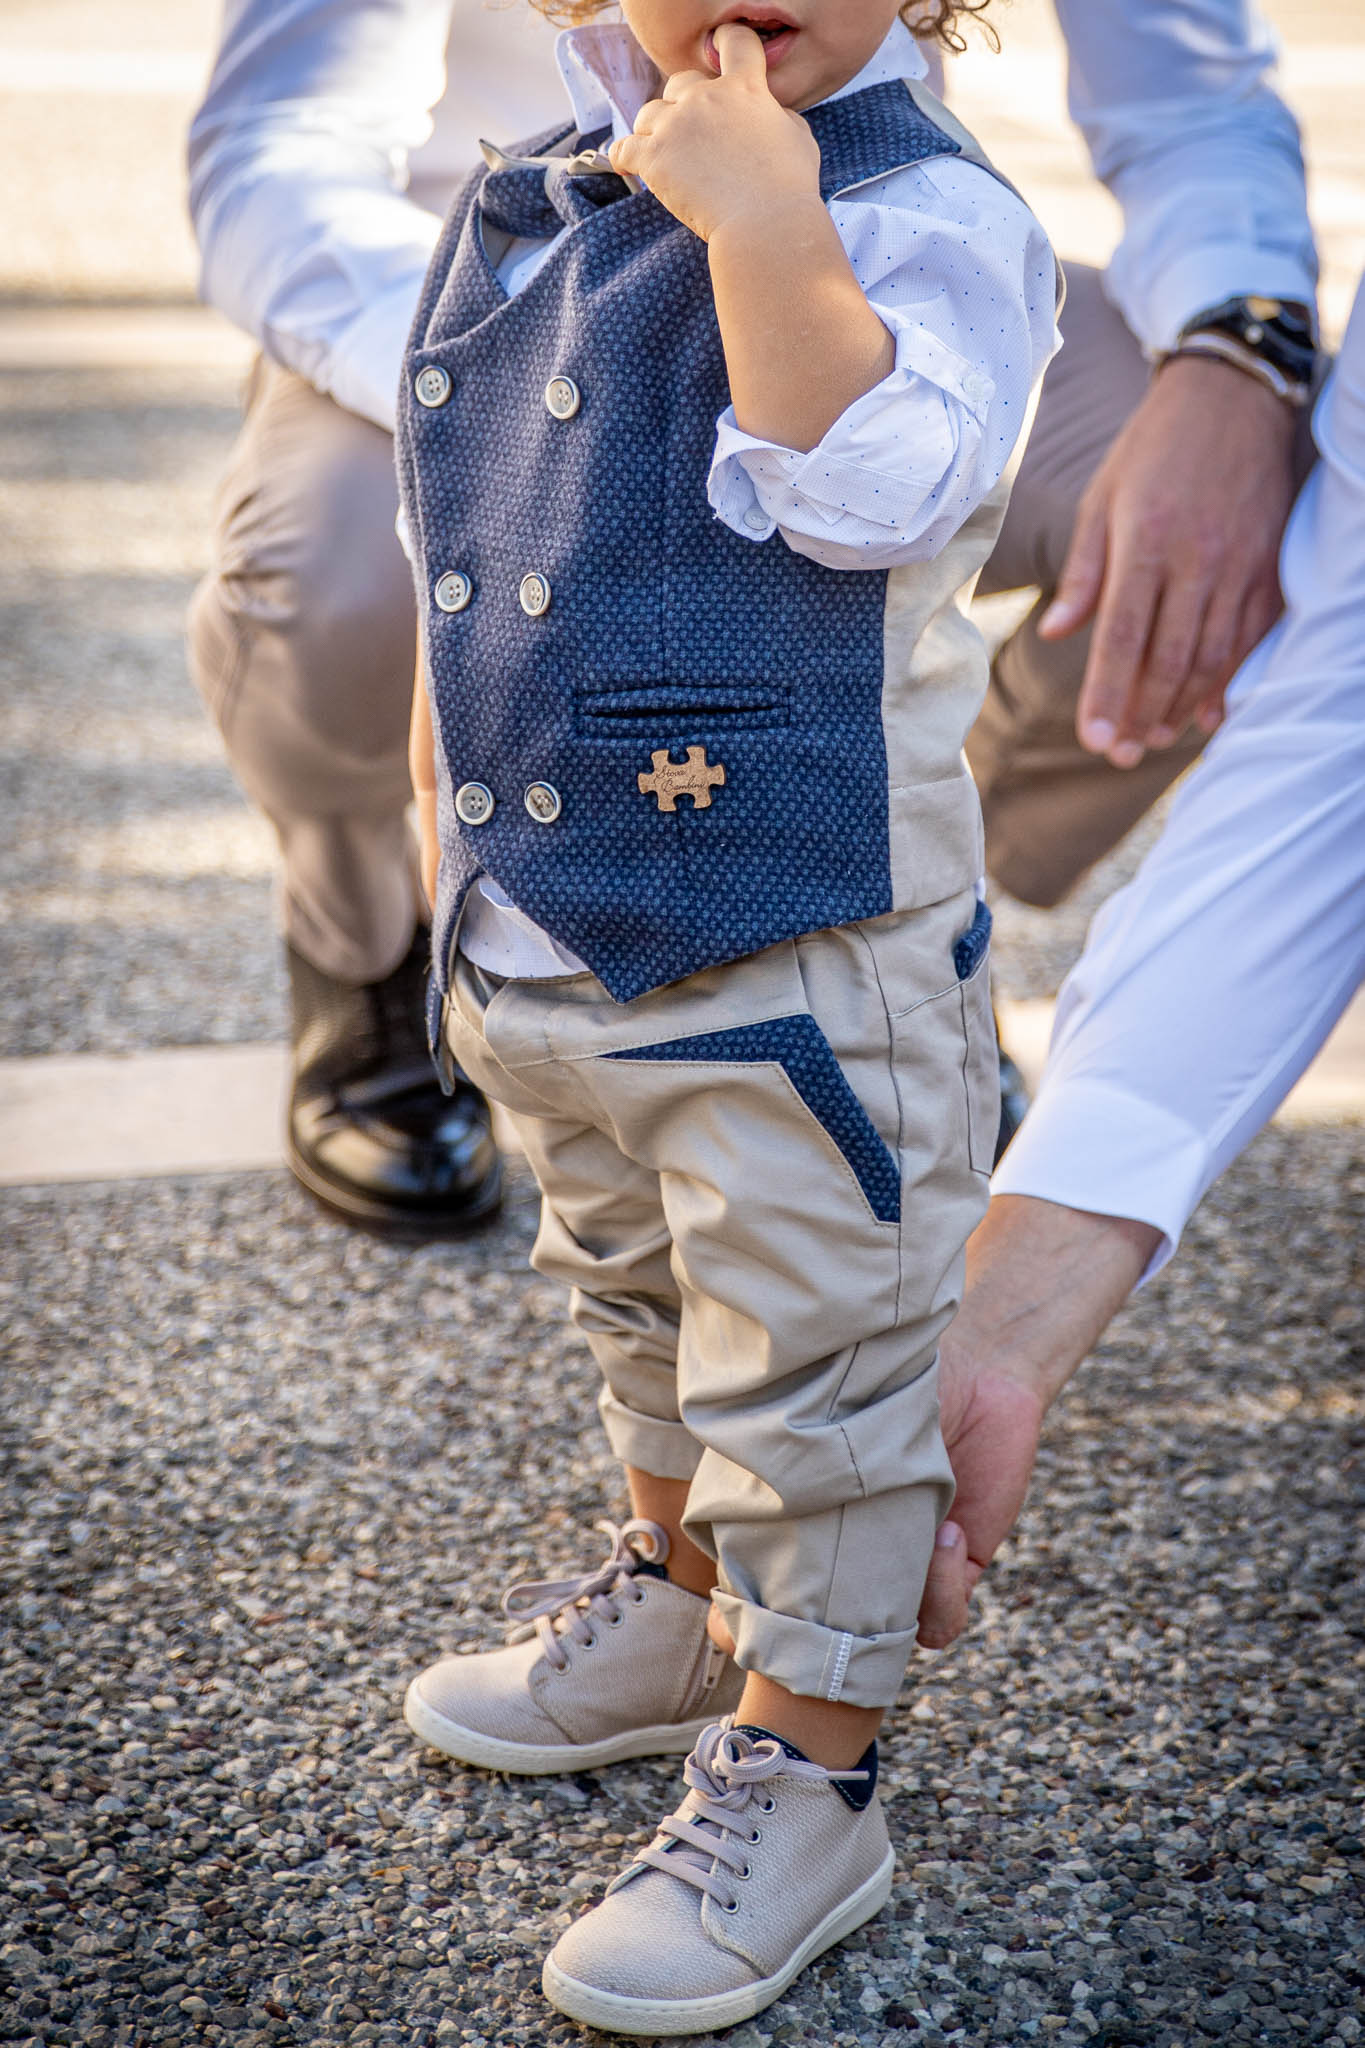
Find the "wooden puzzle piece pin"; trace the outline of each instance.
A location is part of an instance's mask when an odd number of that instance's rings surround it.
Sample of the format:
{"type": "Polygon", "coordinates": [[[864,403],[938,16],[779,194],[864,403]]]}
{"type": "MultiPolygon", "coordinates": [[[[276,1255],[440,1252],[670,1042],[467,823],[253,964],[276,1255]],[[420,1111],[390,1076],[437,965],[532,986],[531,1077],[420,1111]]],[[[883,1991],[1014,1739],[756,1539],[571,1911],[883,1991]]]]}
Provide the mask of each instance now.
{"type": "Polygon", "coordinates": [[[660,812],[676,811],[678,796],[690,796],[695,810],[711,806],[711,790],[725,785],[727,773],[723,764],[708,765],[705,746],[687,747],[685,763],[673,763],[667,748],[652,752],[652,774],[638,774],[637,785],[641,793],[655,795],[660,812]]]}

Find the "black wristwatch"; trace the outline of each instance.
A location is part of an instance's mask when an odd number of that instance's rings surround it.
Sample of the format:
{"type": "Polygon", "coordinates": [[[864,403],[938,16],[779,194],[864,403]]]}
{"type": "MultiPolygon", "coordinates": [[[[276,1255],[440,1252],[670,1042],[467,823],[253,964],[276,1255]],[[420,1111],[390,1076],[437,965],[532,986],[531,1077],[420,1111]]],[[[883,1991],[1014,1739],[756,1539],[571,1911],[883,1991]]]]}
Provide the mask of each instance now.
{"type": "Polygon", "coordinates": [[[1184,356],[1204,356],[1222,360],[1260,381],[1291,406],[1303,407],[1312,397],[1317,359],[1317,338],[1313,309],[1303,304],[1255,296],[1233,297],[1195,316],[1180,332],[1175,347],[1162,360],[1167,361],[1184,356]]]}

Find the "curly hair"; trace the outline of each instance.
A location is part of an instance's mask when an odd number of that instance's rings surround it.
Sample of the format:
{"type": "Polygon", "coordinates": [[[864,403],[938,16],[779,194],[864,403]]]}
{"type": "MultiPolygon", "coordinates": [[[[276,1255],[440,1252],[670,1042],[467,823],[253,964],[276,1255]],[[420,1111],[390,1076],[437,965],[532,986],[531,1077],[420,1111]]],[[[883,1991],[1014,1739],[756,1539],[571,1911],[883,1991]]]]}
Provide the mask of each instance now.
{"type": "MultiPolygon", "coordinates": [[[[960,54],[967,46],[959,22],[983,15],[992,0],[905,0],[899,11],[902,18],[918,39],[937,43],[947,51],[960,54]]],[[[549,18],[568,26],[580,25],[604,10],[613,0],[530,0],[530,4],[549,18]]],[[[1000,47],[994,26],[984,22],[980,25],[993,48],[1000,47]]]]}

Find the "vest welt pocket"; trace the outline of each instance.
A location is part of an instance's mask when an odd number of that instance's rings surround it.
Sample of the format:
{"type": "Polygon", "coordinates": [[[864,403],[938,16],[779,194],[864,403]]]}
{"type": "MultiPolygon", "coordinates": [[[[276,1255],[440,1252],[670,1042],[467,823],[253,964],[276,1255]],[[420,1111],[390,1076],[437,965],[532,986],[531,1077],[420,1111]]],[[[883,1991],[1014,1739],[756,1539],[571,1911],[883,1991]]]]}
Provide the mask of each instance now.
{"type": "Polygon", "coordinates": [[[654,738],[683,731],[769,729],[784,727],[790,723],[790,708],[784,693],[767,686],[726,685],[607,686],[577,689],[574,700],[577,728],[596,737],[654,738]]]}

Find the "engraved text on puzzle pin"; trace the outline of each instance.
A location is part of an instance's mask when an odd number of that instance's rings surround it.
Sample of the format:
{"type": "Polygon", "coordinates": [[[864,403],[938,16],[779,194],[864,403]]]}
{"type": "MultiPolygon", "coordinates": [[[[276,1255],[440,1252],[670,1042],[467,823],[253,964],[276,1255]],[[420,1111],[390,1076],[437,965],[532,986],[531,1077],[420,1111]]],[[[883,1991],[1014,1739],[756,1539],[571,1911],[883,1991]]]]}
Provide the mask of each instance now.
{"type": "Polygon", "coordinates": [[[708,765],[705,746],[687,747],[685,764],[671,762],[668,749],[655,750],[651,756],[653,773],[641,773],[637,776],[637,786],[642,794],[655,794],[660,812],[675,812],[679,794],[691,797],[695,809],[710,808],[712,787],[722,787],[727,780],[724,764],[708,765]]]}

